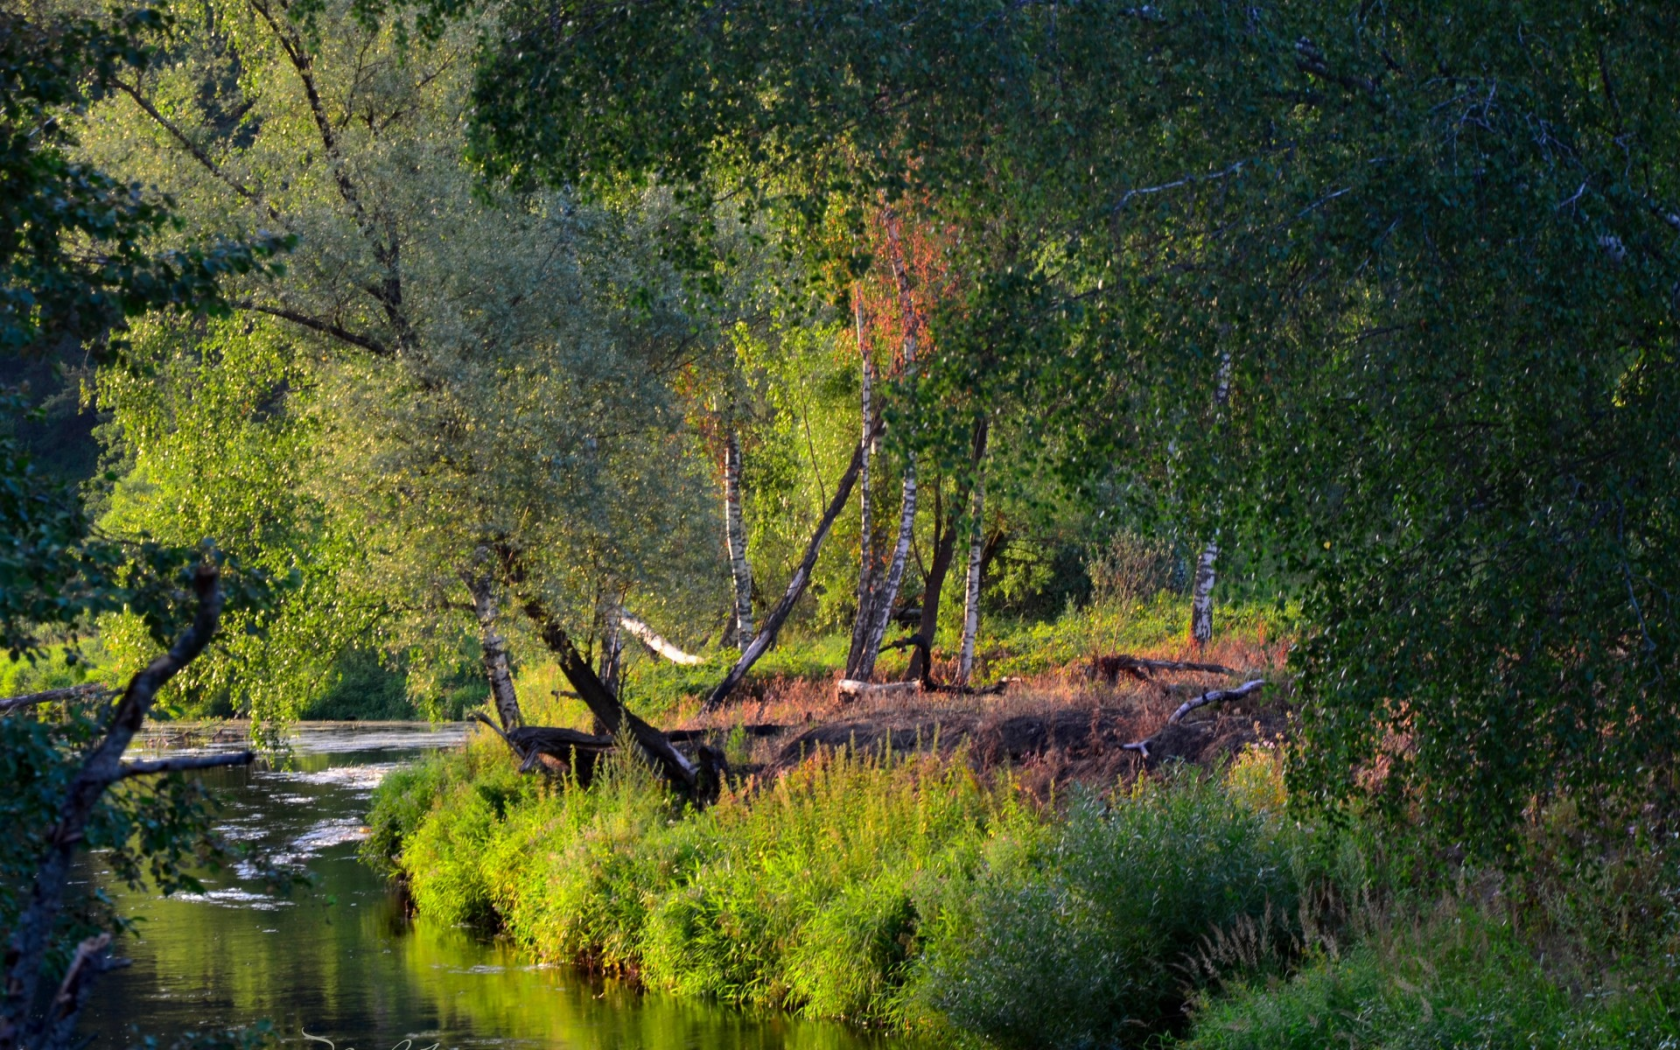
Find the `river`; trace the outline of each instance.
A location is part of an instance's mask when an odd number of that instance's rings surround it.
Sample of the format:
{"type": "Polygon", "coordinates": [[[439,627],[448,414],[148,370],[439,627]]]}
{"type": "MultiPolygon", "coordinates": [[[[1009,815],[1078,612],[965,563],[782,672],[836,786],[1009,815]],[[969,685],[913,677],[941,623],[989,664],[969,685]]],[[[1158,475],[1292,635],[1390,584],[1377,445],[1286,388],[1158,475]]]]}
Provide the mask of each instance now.
{"type": "Polygon", "coordinates": [[[85,1023],[98,1048],[140,1047],[148,1035],[164,1048],[185,1032],[268,1020],[287,1043],[350,1050],[481,1048],[535,1047],[586,1050],[729,1050],[887,1050],[897,1042],[837,1025],[665,997],[586,977],[567,968],[536,966],[507,944],[471,931],[408,918],[400,901],[355,855],[372,792],[387,771],[433,748],[456,745],[465,735],[462,726],[319,724],[298,725],[291,736],[291,758],[285,764],[205,773],[224,799],[218,822],[224,835],[306,868],[313,883],[276,896],[240,869],[205,874],[205,893],[167,897],[114,887],[94,856],[90,874],[106,883],[124,913],[138,919],[138,933],[124,938],[119,949],[134,965],[103,977],[85,1023]]]}

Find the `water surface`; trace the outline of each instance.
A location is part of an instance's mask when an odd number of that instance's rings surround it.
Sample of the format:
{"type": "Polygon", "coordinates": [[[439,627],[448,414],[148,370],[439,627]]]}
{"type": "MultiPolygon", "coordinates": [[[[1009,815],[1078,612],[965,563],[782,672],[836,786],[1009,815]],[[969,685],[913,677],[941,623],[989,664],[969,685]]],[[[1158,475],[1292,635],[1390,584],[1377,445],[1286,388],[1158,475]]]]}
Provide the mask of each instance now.
{"type": "Polygon", "coordinates": [[[585,1050],[730,1050],[888,1050],[894,1043],[844,1027],[640,993],[619,984],[592,981],[566,968],[537,967],[511,947],[466,930],[410,918],[386,885],[355,858],[371,793],[386,772],[432,748],[457,744],[466,733],[462,726],[304,724],[292,734],[293,758],[283,767],[210,771],[205,778],[224,791],[220,824],[227,837],[254,842],[269,854],[304,866],[314,883],[281,896],[270,892],[248,869],[206,874],[204,894],[168,897],[113,890],[124,912],[140,919],[139,934],[125,939],[120,949],[135,965],[103,977],[86,1025],[99,1047],[134,1047],[148,1034],[165,1047],[184,1032],[269,1019],[288,1043],[310,1045],[304,1034],[331,1040],[339,1050],[389,1050],[410,1039],[412,1049],[537,1047],[585,1050]]]}

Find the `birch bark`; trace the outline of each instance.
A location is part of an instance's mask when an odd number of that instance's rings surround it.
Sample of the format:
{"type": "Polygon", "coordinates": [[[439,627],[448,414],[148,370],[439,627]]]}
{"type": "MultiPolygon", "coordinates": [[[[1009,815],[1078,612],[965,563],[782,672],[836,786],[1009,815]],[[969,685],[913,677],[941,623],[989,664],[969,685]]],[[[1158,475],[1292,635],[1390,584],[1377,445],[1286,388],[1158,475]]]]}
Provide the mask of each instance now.
{"type": "Polygon", "coordinates": [[[738,437],[732,426],[726,433],[724,479],[726,542],[734,589],[735,641],[743,650],[755,634],[751,600],[752,582],[742,510],[740,485],[741,459],[738,437]]]}

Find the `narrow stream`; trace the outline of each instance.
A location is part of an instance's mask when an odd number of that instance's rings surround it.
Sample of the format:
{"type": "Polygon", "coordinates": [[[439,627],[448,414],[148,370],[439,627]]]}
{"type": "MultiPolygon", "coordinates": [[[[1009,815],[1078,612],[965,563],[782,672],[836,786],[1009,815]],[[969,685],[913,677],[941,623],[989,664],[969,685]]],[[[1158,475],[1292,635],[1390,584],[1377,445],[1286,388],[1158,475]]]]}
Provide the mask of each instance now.
{"type": "Polygon", "coordinates": [[[123,912],[140,919],[138,934],[124,939],[119,950],[135,964],[103,978],[86,1022],[96,1048],[139,1047],[147,1035],[164,1048],[185,1032],[268,1019],[287,1044],[327,1047],[304,1036],[330,1040],[340,1050],[390,1050],[409,1040],[411,1048],[530,1047],[629,1050],[641,1048],[883,1050],[896,1044],[846,1027],[663,997],[589,979],[565,968],[533,966],[514,949],[468,930],[408,919],[399,901],[355,856],[372,790],[389,770],[429,749],[459,743],[465,732],[461,726],[305,724],[295,731],[290,767],[210,771],[205,778],[222,790],[221,826],[227,837],[255,842],[270,854],[302,865],[313,875],[313,884],[276,897],[235,869],[208,874],[203,895],[164,897],[112,889],[123,912]]]}

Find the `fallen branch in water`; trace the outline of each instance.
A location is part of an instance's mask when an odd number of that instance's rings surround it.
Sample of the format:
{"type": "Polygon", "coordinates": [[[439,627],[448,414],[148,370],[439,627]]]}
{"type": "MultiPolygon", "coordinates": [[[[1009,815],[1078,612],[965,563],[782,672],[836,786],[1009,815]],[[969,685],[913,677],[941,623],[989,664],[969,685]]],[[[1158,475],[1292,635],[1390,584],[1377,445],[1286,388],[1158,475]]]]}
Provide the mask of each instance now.
{"type": "Polygon", "coordinates": [[[185,757],[124,763],[121,769],[121,777],[129,777],[191,771],[212,768],[252,764],[257,756],[253,750],[245,750],[240,752],[211,755],[185,757]]]}

